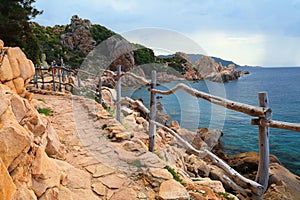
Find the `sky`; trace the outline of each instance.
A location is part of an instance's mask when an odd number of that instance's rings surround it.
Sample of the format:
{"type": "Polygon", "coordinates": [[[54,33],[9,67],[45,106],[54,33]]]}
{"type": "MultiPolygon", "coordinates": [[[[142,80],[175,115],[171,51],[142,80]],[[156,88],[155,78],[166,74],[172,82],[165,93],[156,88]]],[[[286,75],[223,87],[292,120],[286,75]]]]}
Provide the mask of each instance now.
{"type": "Polygon", "coordinates": [[[211,56],[220,57],[227,60],[231,60],[241,65],[260,66],[300,66],[300,0],[175,0],[84,0],[36,0],[35,7],[45,12],[33,20],[43,25],[48,26],[69,24],[72,16],[76,14],[81,18],[88,19],[94,24],[100,24],[124,36],[131,42],[143,42],[154,49],[157,55],[163,52],[174,53],[171,51],[184,51],[187,53],[204,53],[211,56]],[[139,40],[135,35],[148,32],[153,32],[157,39],[156,43],[149,39],[139,40]],[[177,49],[169,48],[166,45],[160,46],[162,43],[169,44],[173,43],[173,46],[177,46],[177,49]],[[197,44],[198,49],[188,46],[197,44]],[[170,36],[167,42],[166,37],[171,34],[175,37],[170,36]],[[164,37],[158,38],[163,33],[164,37]]]}

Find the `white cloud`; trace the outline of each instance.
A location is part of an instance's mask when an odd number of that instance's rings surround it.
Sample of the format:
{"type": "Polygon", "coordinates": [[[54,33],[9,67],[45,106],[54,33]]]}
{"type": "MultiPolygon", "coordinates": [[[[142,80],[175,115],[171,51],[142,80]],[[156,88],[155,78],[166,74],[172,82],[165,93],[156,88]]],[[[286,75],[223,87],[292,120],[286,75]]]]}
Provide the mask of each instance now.
{"type": "Polygon", "coordinates": [[[108,0],[110,1],[105,0],[103,1],[97,1],[98,6],[100,4],[98,3],[111,7],[114,11],[121,12],[126,12],[130,11],[131,12],[135,10],[135,9],[139,9],[137,8],[138,4],[138,1],[134,0],[125,0],[127,1],[121,0],[108,0]]]}
{"type": "MultiPolygon", "coordinates": [[[[300,9],[300,0],[282,0],[276,1],[266,0],[262,1],[258,0],[247,1],[225,0],[196,0],[166,1],[154,0],[150,1],[144,0],[87,0],[83,1],[79,0],[50,0],[38,0],[36,3],[36,8],[44,10],[44,14],[38,17],[37,21],[45,25],[65,24],[69,23],[72,15],[76,14],[80,17],[89,19],[95,24],[100,24],[119,33],[126,31],[143,27],[160,27],[163,29],[170,29],[185,33],[203,48],[208,54],[232,60],[240,64],[259,65],[274,65],[276,62],[279,65],[285,65],[298,64],[299,51],[296,44],[300,44],[300,15],[298,14],[300,9]]],[[[182,51],[193,52],[197,51],[175,38],[170,41],[165,37],[161,37],[160,42],[147,45],[147,46],[159,49],[164,49],[168,51],[179,50],[183,47],[182,51]],[[159,44],[166,44],[161,48],[159,44]]]]}
{"type": "Polygon", "coordinates": [[[260,61],[263,56],[264,52],[263,44],[266,38],[262,35],[253,35],[237,36],[229,33],[219,32],[196,32],[188,35],[195,40],[198,44],[202,46],[208,55],[220,57],[224,59],[232,60],[238,64],[243,65],[260,65],[259,61],[260,61]]]}

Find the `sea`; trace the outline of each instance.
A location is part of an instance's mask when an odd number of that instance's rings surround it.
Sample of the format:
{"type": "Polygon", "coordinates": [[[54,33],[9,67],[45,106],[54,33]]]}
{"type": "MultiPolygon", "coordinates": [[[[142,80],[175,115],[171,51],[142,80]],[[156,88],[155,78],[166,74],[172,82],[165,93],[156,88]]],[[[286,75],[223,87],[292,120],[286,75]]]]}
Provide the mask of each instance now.
{"type": "MultiPolygon", "coordinates": [[[[218,83],[207,81],[177,81],[160,84],[157,88],[161,90],[166,90],[170,89],[179,83],[183,83],[197,90],[239,102],[251,105],[258,106],[258,92],[267,92],[269,99],[269,106],[272,110],[272,119],[282,121],[296,123],[300,123],[300,67],[278,67],[274,68],[252,67],[239,68],[249,71],[250,75],[244,75],[238,80],[225,83],[218,83]]],[[[161,102],[163,106],[163,112],[170,116],[169,121],[177,120],[182,127],[192,130],[196,130],[202,127],[221,130],[223,133],[222,139],[224,151],[230,156],[236,154],[252,151],[258,152],[258,127],[251,124],[251,119],[255,118],[242,113],[236,112],[210,103],[202,99],[198,99],[182,91],[178,91],[174,94],[170,95],[158,95],[157,101],[161,102]]],[[[300,132],[296,132],[272,128],[270,128],[270,153],[275,155],[283,165],[295,174],[300,175],[300,132]]],[[[122,96],[129,96],[133,98],[142,98],[145,105],[149,107],[149,93],[146,87],[139,87],[122,90],[122,96]]]]}

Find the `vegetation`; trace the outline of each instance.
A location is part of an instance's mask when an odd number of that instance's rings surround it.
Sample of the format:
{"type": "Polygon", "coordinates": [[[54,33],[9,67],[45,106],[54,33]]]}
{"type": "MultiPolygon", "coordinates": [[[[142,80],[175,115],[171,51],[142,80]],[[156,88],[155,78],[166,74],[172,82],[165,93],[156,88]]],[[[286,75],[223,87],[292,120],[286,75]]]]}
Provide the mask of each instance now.
{"type": "Polygon", "coordinates": [[[226,199],[227,200],[234,200],[234,197],[230,197],[230,194],[225,192],[217,192],[218,195],[226,199]]]}
{"type": "Polygon", "coordinates": [[[103,101],[102,106],[111,116],[114,116],[115,114],[115,112],[111,107],[107,106],[103,101]]]}
{"type": "Polygon", "coordinates": [[[47,108],[38,108],[37,111],[41,114],[43,114],[47,116],[51,115],[53,111],[51,109],[47,108]]]}
{"type": "Polygon", "coordinates": [[[135,44],[137,48],[138,49],[134,51],[134,57],[136,66],[137,65],[141,65],[150,63],[154,63],[156,59],[156,58],[152,49],[144,47],[144,46],[137,44],[135,44]]]}
{"type": "Polygon", "coordinates": [[[6,46],[19,46],[23,50],[24,50],[27,56],[28,57],[35,62],[38,62],[40,53],[39,42],[35,35],[32,32],[30,28],[29,21],[38,15],[43,13],[31,5],[36,1],[34,0],[1,0],[0,7],[0,38],[4,41],[6,46]]]}
{"type": "Polygon", "coordinates": [[[66,64],[75,67],[73,68],[78,68],[84,59],[86,55],[82,52],[77,52],[70,49],[64,46],[61,41],[61,35],[65,33],[66,31],[67,26],[65,25],[57,25],[53,27],[48,27],[50,26],[45,27],[40,25],[36,23],[31,23],[30,26],[33,33],[39,42],[39,47],[42,53],[46,55],[46,59],[45,59],[47,63],[51,63],[53,60],[57,61],[60,66],[59,60],[62,58],[66,64]]]}
{"type": "Polygon", "coordinates": [[[159,58],[159,62],[162,63],[167,63],[168,65],[168,66],[181,73],[184,73],[186,69],[184,68],[184,64],[188,61],[183,58],[178,56],[171,56],[173,57],[159,58]]]}
{"type": "Polygon", "coordinates": [[[184,186],[187,184],[180,178],[180,177],[174,169],[167,165],[166,164],[165,169],[166,169],[171,173],[174,179],[175,180],[180,183],[184,186]]]}
{"type": "MultiPolygon", "coordinates": [[[[63,58],[65,64],[70,66],[74,69],[79,67],[87,55],[87,53],[77,49],[72,49],[62,41],[62,36],[66,34],[70,34],[71,25],[57,25],[53,27],[45,26],[47,27],[42,26],[37,23],[29,21],[38,15],[43,13],[32,6],[32,4],[37,0],[2,0],[0,4],[0,38],[4,41],[7,46],[20,46],[30,60],[31,59],[35,64],[40,64],[44,59],[49,65],[54,59],[59,66],[61,58],[63,58]]],[[[134,51],[134,57],[136,65],[142,65],[150,63],[156,63],[157,65],[151,65],[151,69],[147,66],[143,68],[146,72],[146,74],[150,74],[153,68],[159,72],[166,72],[172,74],[176,71],[183,73],[182,65],[187,61],[179,57],[163,58],[159,58],[155,56],[153,50],[145,47],[139,44],[135,44],[137,50],[134,51]]],[[[117,34],[103,26],[96,24],[91,24],[89,29],[91,38],[96,41],[95,45],[97,45],[109,38],[117,34]]]]}
{"type": "Polygon", "coordinates": [[[40,98],[37,99],[37,100],[42,102],[45,103],[46,103],[44,99],[40,98]]]}
{"type": "Polygon", "coordinates": [[[114,34],[117,34],[103,26],[96,24],[94,25],[92,25],[91,33],[93,38],[96,42],[96,45],[100,44],[103,41],[109,38],[110,37],[116,35],[114,34]]]}

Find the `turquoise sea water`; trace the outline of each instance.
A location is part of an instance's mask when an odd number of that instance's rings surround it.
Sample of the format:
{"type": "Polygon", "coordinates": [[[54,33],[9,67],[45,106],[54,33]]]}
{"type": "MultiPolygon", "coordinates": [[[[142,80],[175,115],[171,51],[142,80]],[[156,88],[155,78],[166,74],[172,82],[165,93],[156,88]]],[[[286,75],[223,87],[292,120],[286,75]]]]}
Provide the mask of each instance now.
{"type": "MultiPolygon", "coordinates": [[[[208,81],[190,82],[192,81],[184,81],[184,83],[200,91],[207,92],[211,94],[224,97],[231,100],[258,106],[258,99],[257,94],[261,91],[267,91],[269,96],[269,104],[273,112],[271,119],[290,122],[300,123],[300,68],[245,68],[252,74],[244,76],[237,81],[233,81],[228,83],[215,83],[208,81]]],[[[170,120],[178,120],[181,126],[195,131],[199,127],[208,127],[222,130],[224,134],[222,140],[224,143],[224,150],[230,155],[251,151],[258,151],[258,128],[251,125],[251,117],[247,115],[228,110],[218,106],[213,106],[208,102],[193,97],[181,91],[173,95],[165,96],[159,100],[164,106],[165,112],[170,115],[170,120]]],[[[278,157],[281,163],[290,170],[300,176],[300,133],[270,128],[270,152],[278,157]]],[[[149,94],[144,87],[137,89],[125,89],[123,95],[130,96],[134,98],[143,98],[145,105],[149,105],[149,94]]],[[[157,88],[165,90],[174,86],[180,82],[172,82],[163,84],[157,88]]]]}

